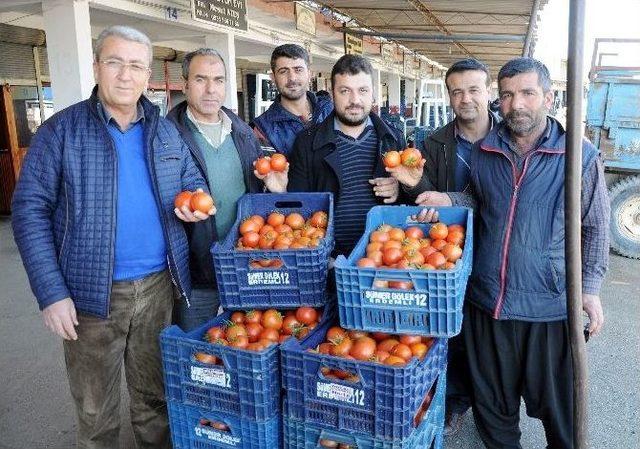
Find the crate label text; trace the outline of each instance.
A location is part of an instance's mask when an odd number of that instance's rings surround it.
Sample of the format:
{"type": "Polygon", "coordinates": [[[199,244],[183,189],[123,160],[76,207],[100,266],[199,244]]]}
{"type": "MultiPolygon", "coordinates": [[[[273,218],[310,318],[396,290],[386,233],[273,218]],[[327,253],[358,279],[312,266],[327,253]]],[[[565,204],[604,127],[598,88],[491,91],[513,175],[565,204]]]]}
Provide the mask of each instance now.
{"type": "Polygon", "coordinates": [[[248,285],[252,286],[257,285],[290,285],[290,273],[283,271],[260,271],[256,272],[251,272],[247,273],[247,281],[248,285]]]}
{"type": "Polygon", "coordinates": [[[365,393],[364,390],[358,389],[343,385],[332,383],[317,382],[316,396],[319,398],[328,399],[352,404],[360,406],[364,406],[365,393]]]}
{"type": "Polygon", "coordinates": [[[401,291],[392,292],[388,291],[364,290],[362,293],[363,302],[369,305],[400,306],[411,306],[426,307],[428,298],[427,293],[421,293],[401,291]]]}
{"type": "Polygon", "coordinates": [[[223,444],[233,446],[237,446],[241,441],[241,437],[236,437],[226,432],[222,432],[217,430],[204,427],[200,426],[195,426],[195,432],[196,436],[201,437],[205,437],[210,440],[222,443],[223,444]]]}
{"type": "Polygon", "coordinates": [[[231,378],[230,374],[219,368],[211,368],[191,366],[191,380],[203,383],[210,385],[214,385],[226,388],[230,388],[231,378]]]}

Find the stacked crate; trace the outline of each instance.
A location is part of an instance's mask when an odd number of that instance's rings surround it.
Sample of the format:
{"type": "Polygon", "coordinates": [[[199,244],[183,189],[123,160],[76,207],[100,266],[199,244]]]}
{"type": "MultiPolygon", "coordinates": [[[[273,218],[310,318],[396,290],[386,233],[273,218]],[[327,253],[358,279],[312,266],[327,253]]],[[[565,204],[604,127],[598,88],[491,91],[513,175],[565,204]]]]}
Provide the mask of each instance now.
{"type": "MultiPolygon", "coordinates": [[[[246,195],[238,202],[238,219],[225,240],[214,244],[212,251],[221,304],[226,312],[190,332],[183,332],[177,325],[164,330],[161,335],[161,344],[167,401],[174,449],[209,449],[236,448],[247,449],[280,448],[282,441],[282,400],[279,345],[273,345],[259,352],[204,342],[206,331],[213,326],[222,326],[229,321],[233,310],[293,309],[301,306],[324,307],[328,300],[326,286],[328,258],[333,248],[333,195],[324,193],[302,194],[254,194],[246,195]],[[300,212],[306,219],[312,211],[323,210],[328,213],[329,219],[325,237],[317,248],[276,250],[239,250],[235,248],[240,223],[249,216],[255,214],[265,216],[275,210],[285,213],[300,212]],[[256,267],[254,261],[260,259],[278,259],[283,262],[278,268],[256,267]],[[204,363],[198,359],[200,354],[215,358],[216,364],[204,363]]],[[[326,306],[322,315],[327,320],[331,313],[326,306]]]]}
{"type": "MultiPolygon", "coordinates": [[[[313,351],[324,339],[328,329],[333,323],[326,323],[301,342],[288,340],[281,348],[283,385],[285,391],[284,448],[316,448],[325,442],[341,444],[343,448],[365,448],[414,449],[441,446],[445,403],[447,338],[459,333],[462,321],[462,309],[467,280],[471,270],[472,248],[472,211],[464,208],[443,208],[439,210],[441,221],[447,224],[460,224],[466,227],[467,238],[463,254],[453,270],[413,270],[358,268],[355,263],[364,256],[370,233],[383,224],[404,227],[410,224],[408,218],[417,214],[422,208],[381,206],[373,208],[368,214],[366,232],[348,259],[340,255],[335,264],[340,325],[346,329],[430,336],[437,338],[423,360],[413,359],[406,366],[388,366],[377,363],[351,360],[323,354],[313,351]],[[414,290],[402,291],[374,287],[374,280],[411,281],[414,290]],[[347,371],[354,374],[355,381],[328,378],[323,374],[327,369],[347,371]],[[427,396],[433,396],[426,413],[419,408],[427,396]],[[416,418],[424,412],[421,422],[416,418]]],[[[430,225],[419,224],[427,233],[430,225]]]]}

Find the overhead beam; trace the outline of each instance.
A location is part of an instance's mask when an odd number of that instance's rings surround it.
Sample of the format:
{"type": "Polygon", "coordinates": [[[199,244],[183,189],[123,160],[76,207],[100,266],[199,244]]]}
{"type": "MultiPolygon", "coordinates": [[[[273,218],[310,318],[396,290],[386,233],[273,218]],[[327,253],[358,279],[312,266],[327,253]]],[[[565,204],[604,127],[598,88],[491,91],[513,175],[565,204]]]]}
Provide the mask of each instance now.
{"type": "Polygon", "coordinates": [[[369,31],[345,27],[335,27],[334,30],[364,36],[376,36],[388,39],[409,41],[416,42],[452,42],[466,54],[471,55],[469,51],[459,43],[472,41],[485,42],[523,42],[525,38],[523,35],[495,34],[455,34],[451,33],[441,34],[421,34],[399,33],[381,33],[377,31],[369,31]]]}
{"type": "MultiPolygon", "coordinates": [[[[407,0],[408,3],[415,7],[417,11],[418,11],[430,21],[435,24],[437,24],[441,31],[448,35],[452,34],[444,25],[433,12],[432,12],[419,0],[407,0]]],[[[454,40],[454,44],[469,56],[473,56],[471,52],[464,47],[460,42],[455,42],[454,40]]]]}

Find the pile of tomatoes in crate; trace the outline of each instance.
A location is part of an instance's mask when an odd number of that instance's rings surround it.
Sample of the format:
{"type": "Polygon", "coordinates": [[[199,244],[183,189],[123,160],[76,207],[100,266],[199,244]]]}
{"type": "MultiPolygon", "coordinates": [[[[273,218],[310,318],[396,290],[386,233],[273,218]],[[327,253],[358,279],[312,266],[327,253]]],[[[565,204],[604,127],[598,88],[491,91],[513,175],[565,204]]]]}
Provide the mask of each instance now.
{"type": "Polygon", "coordinates": [[[393,150],[386,152],[383,156],[383,164],[388,168],[395,168],[401,165],[410,168],[415,168],[419,166],[423,160],[421,152],[415,148],[407,148],[400,151],[393,150]]]}
{"type": "MultiPolygon", "coordinates": [[[[404,229],[385,224],[372,232],[366,250],[366,257],[360,258],[357,262],[357,266],[363,268],[386,268],[397,269],[450,270],[455,268],[455,264],[461,257],[463,252],[465,236],[465,228],[461,225],[456,224],[448,225],[440,222],[432,225],[427,237],[419,226],[411,226],[404,229]]],[[[385,288],[385,285],[377,285],[377,287],[385,288]]],[[[391,284],[387,288],[394,288],[391,284]]]]}
{"type": "MultiPolygon", "coordinates": [[[[337,326],[332,326],[327,332],[324,342],[309,351],[345,358],[352,360],[372,362],[390,366],[405,366],[412,358],[423,359],[435,341],[433,338],[415,335],[396,335],[380,332],[371,332],[356,330],[347,330],[337,326]]],[[[324,367],[322,371],[325,377],[354,381],[360,380],[354,374],[341,370],[331,369],[324,367]]]]}
{"type": "Polygon", "coordinates": [[[293,212],[287,215],[275,210],[265,218],[259,215],[253,215],[244,220],[239,227],[240,237],[237,242],[237,249],[248,250],[260,249],[265,250],[273,249],[278,250],[292,249],[315,248],[319,246],[321,240],[325,237],[328,224],[328,214],[324,211],[314,211],[307,220],[299,213],[293,212]]]}
{"type": "MultiPolygon", "coordinates": [[[[310,307],[303,306],[296,309],[283,312],[273,309],[263,311],[253,310],[245,312],[237,311],[232,313],[228,322],[222,326],[213,326],[204,333],[204,340],[210,343],[259,352],[274,344],[278,344],[292,336],[298,339],[302,339],[317,326],[322,317],[321,311],[310,307]]],[[[202,363],[213,364],[219,364],[218,357],[200,352],[195,354],[195,358],[202,363]]]]}

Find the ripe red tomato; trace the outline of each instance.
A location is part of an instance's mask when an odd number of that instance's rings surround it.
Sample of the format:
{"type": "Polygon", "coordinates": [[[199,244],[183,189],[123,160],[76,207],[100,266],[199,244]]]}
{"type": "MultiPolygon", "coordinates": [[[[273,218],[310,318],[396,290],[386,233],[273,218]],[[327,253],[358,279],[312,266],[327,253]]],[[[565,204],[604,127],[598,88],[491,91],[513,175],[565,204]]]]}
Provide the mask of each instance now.
{"type": "Polygon", "coordinates": [[[352,347],[349,352],[350,355],[353,356],[356,360],[367,361],[372,359],[375,353],[376,349],[376,341],[368,336],[362,336],[355,340],[352,347]]]}
{"type": "Polygon", "coordinates": [[[396,356],[408,361],[413,355],[411,351],[411,348],[405,344],[401,343],[400,343],[394,347],[391,351],[390,353],[392,356],[396,356]]]}
{"type": "Polygon", "coordinates": [[[265,224],[265,220],[262,216],[258,215],[253,215],[248,218],[253,221],[258,225],[258,229],[262,228],[265,224]]]}
{"type": "Polygon", "coordinates": [[[244,234],[242,238],[241,238],[243,246],[247,248],[253,248],[257,247],[258,244],[260,239],[260,235],[258,233],[254,232],[249,232],[245,234],[244,234]]]}
{"type": "Polygon", "coordinates": [[[281,172],[285,170],[287,165],[287,160],[285,156],[284,155],[280,153],[276,153],[271,156],[270,165],[271,170],[279,172],[281,172]]]}
{"type": "Polygon", "coordinates": [[[260,341],[261,340],[266,340],[274,342],[277,342],[280,336],[279,331],[279,330],[272,328],[263,328],[259,336],[260,341]]]}
{"type": "Polygon", "coordinates": [[[413,283],[408,281],[389,281],[389,288],[391,289],[406,290],[412,290],[413,288],[413,283]]]}
{"type": "Polygon", "coordinates": [[[350,354],[353,343],[351,339],[347,337],[341,339],[337,339],[333,342],[332,340],[331,355],[340,357],[344,357],[350,354]]]}
{"type": "Polygon", "coordinates": [[[238,311],[236,311],[231,314],[230,321],[237,324],[243,324],[245,320],[245,316],[244,312],[238,311]]]}
{"type": "Polygon", "coordinates": [[[390,334],[382,332],[372,332],[371,334],[372,338],[378,342],[380,342],[389,338],[390,338],[390,334]]]}
{"type": "Polygon", "coordinates": [[[461,232],[464,236],[465,230],[464,226],[458,224],[452,224],[448,226],[449,233],[450,232],[458,231],[461,232]]]}
{"type": "Polygon", "coordinates": [[[190,201],[193,194],[193,192],[189,191],[183,191],[176,195],[174,202],[174,206],[179,209],[182,209],[182,207],[187,206],[191,211],[190,201]]]}
{"type": "Polygon", "coordinates": [[[242,336],[247,337],[247,331],[244,325],[232,323],[231,325],[227,327],[226,334],[227,339],[231,342],[237,338],[242,336]]]}
{"type": "Polygon", "coordinates": [[[199,362],[205,364],[212,364],[212,365],[217,363],[217,357],[213,355],[201,352],[197,352],[194,354],[194,358],[199,362]]]}
{"type": "Polygon", "coordinates": [[[403,255],[402,250],[395,248],[388,248],[383,253],[383,261],[385,265],[392,265],[398,262],[402,259],[403,255]]]}
{"type": "Polygon", "coordinates": [[[446,241],[455,245],[461,246],[464,242],[464,234],[462,231],[456,230],[451,230],[450,228],[448,235],[446,239],[446,241]]]}
{"type": "Polygon", "coordinates": [[[263,327],[258,323],[252,322],[250,323],[246,323],[245,328],[246,326],[247,335],[250,343],[253,343],[258,341],[263,330],[263,327]]]}
{"type": "Polygon", "coordinates": [[[312,214],[312,215],[309,221],[311,225],[317,228],[320,228],[325,229],[328,225],[328,216],[326,212],[322,211],[317,211],[312,214]]]}
{"type": "Polygon", "coordinates": [[[260,229],[260,227],[254,220],[250,219],[245,219],[241,224],[239,228],[239,230],[240,234],[244,235],[251,232],[257,233],[260,229]]]}
{"type": "Polygon", "coordinates": [[[281,330],[283,323],[283,319],[281,313],[274,309],[270,309],[264,312],[263,312],[261,324],[266,328],[272,328],[270,329],[281,330]]]}
{"type": "Polygon", "coordinates": [[[407,148],[401,152],[401,161],[402,165],[410,168],[417,167],[422,160],[422,156],[419,150],[412,148],[407,148]]]}
{"type": "Polygon", "coordinates": [[[447,243],[441,250],[442,253],[446,259],[450,262],[455,262],[461,257],[462,253],[462,249],[458,246],[451,243],[447,243]]]}
{"type": "Polygon", "coordinates": [[[269,160],[265,158],[259,158],[255,163],[255,168],[257,172],[261,175],[267,175],[271,170],[271,164],[269,160]]]}
{"type": "Polygon", "coordinates": [[[410,345],[410,348],[413,355],[414,356],[422,360],[426,353],[427,353],[428,349],[427,345],[421,342],[417,342],[410,345]]]}
{"type": "Polygon", "coordinates": [[[388,241],[390,240],[389,235],[386,231],[382,232],[384,231],[377,230],[372,232],[370,238],[370,242],[379,242],[383,243],[388,241]]]}
{"type": "Polygon", "coordinates": [[[431,246],[437,250],[437,251],[441,251],[447,244],[446,240],[440,239],[436,239],[435,241],[434,239],[431,246]]]}
{"type": "Polygon", "coordinates": [[[429,234],[432,239],[446,239],[448,234],[448,229],[446,225],[443,223],[440,222],[433,224],[429,231],[429,234]]]}
{"type": "Polygon", "coordinates": [[[213,208],[214,204],[213,198],[205,192],[195,192],[191,197],[190,202],[190,206],[193,211],[199,211],[206,214],[213,208]]]}
{"type": "Polygon", "coordinates": [[[412,226],[407,228],[404,232],[406,237],[412,239],[419,239],[417,240],[424,238],[424,234],[423,230],[419,227],[416,226],[412,226]]]}
{"type": "Polygon", "coordinates": [[[311,307],[306,307],[304,306],[297,309],[295,315],[296,319],[301,323],[305,325],[310,325],[318,320],[318,314],[316,310],[311,307]]]}
{"type": "Polygon", "coordinates": [[[384,360],[383,364],[385,365],[392,366],[402,366],[406,365],[406,360],[400,357],[392,355],[390,355],[384,360]]]}
{"type": "Polygon", "coordinates": [[[249,310],[245,316],[244,318],[244,322],[248,324],[249,323],[256,323],[260,324],[260,320],[262,317],[262,312],[258,310],[249,310]]]}
{"type": "Polygon", "coordinates": [[[347,337],[347,333],[345,330],[338,326],[332,326],[328,331],[326,335],[326,339],[327,341],[331,341],[344,338],[347,337]]]}
{"type": "Polygon", "coordinates": [[[402,242],[403,241],[405,237],[405,233],[402,229],[398,228],[392,228],[388,233],[391,240],[402,242]]]}
{"type": "Polygon", "coordinates": [[[362,258],[357,261],[357,266],[361,268],[376,268],[376,264],[373,259],[369,258],[362,258]]]}
{"type": "Polygon", "coordinates": [[[246,349],[249,343],[249,341],[248,336],[244,335],[240,335],[235,338],[229,340],[229,346],[230,346],[235,348],[246,349]]]}
{"type": "Polygon", "coordinates": [[[394,168],[400,165],[401,163],[401,156],[399,152],[394,150],[386,152],[383,156],[383,164],[388,168],[394,168]]]}
{"type": "Polygon", "coordinates": [[[291,335],[295,333],[301,326],[301,324],[294,315],[290,315],[283,319],[282,329],[282,333],[287,335],[291,335]]]}
{"type": "Polygon", "coordinates": [[[261,235],[259,239],[258,247],[261,249],[272,249],[276,238],[275,232],[271,230],[270,230],[261,235]]]}
{"type": "Polygon", "coordinates": [[[302,229],[305,223],[305,221],[303,217],[298,213],[291,213],[286,217],[285,222],[288,226],[289,225],[293,230],[302,229]]]}
{"type": "Polygon", "coordinates": [[[278,225],[283,225],[285,221],[285,215],[281,213],[277,212],[272,212],[267,218],[266,222],[275,229],[275,227],[280,226],[278,225]]]}
{"type": "Polygon", "coordinates": [[[443,254],[437,251],[429,255],[426,259],[426,263],[435,267],[438,268],[445,264],[447,262],[446,259],[443,254]]]}
{"type": "Polygon", "coordinates": [[[205,340],[212,342],[222,338],[225,338],[225,331],[222,327],[216,326],[215,327],[209,328],[206,332],[205,336],[205,340]]]}
{"type": "Polygon", "coordinates": [[[390,353],[395,346],[399,344],[399,341],[394,338],[389,338],[380,342],[377,347],[378,350],[383,351],[390,353]]]}
{"type": "Polygon", "coordinates": [[[415,343],[419,343],[423,340],[421,336],[411,335],[401,335],[399,339],[400,343],[410,346],[415,343]]]}

